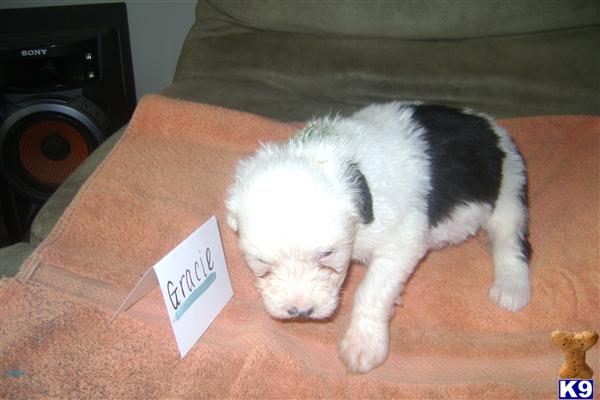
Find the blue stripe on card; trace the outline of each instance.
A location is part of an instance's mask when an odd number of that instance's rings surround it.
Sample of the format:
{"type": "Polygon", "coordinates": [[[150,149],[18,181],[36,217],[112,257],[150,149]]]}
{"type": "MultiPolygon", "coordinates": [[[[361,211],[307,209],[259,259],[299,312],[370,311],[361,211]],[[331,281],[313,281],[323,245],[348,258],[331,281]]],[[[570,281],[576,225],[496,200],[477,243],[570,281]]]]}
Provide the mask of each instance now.
{"type": "Polygon", "coordinates": [[[199,297],[211,286],[216,279],[216,272],[211,272],[206,278],[202,284],[195,290],[191,294],[181,305],[176,311],[175,316],[173,323],[180,319],[184,314],[199,297]]]}

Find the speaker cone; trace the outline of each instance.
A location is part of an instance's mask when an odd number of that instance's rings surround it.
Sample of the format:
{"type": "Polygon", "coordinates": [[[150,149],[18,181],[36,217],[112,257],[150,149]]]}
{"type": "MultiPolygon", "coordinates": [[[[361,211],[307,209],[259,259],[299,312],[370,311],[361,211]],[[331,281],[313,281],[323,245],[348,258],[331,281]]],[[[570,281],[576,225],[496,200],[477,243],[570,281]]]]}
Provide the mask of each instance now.
{"type": "MultiPolygon", "coordinates": [[[[70,109],[68,114],[62,109],[51,111],[39,111],[27,113],[11,123],[2,127],[0,147],[2,151],[2,171],[4,175],[14,188],[23,195],[36,200],[46,200],[59,185],[79,166],[98,145],[103,137],[98,138],[99,133],[96,126],[86,117],[76,110],[70,109]]],[[[50,108],[56,109],[56,105],[50,108]]]]}

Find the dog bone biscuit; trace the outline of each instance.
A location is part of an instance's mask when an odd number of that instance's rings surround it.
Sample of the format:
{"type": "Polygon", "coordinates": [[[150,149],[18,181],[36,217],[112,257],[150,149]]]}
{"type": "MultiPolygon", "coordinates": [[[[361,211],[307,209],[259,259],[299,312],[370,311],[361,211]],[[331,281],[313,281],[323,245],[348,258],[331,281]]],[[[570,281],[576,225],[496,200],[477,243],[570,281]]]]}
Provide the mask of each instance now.
{"type": "Polygon", "coordinates": [[[559,368],[559,375],[561,378],[580,379],[591,379],[593,375],[593,370],[586,364],[585,359],[586,351],[595,345],[598,339],[598,333],[593,331],[585,331],[576,333],[558,330],[551,332],[551,338],[552,342],[561,348],[565,354],[565,363],[559,368]]]}

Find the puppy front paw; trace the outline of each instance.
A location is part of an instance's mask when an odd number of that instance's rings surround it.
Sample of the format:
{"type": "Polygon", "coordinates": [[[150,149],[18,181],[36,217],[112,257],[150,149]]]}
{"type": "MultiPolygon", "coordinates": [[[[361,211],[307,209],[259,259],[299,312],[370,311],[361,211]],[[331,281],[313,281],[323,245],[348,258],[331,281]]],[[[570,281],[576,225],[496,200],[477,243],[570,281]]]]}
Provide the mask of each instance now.
{"type": "Polygon", "coordinates": [[[514,312],[518,311],[527,305],[530,300],[530,287],[528,277],[508,276],[496,278],[492,287],[489,292],[489,296],[492,301],[501,307],[514,312]]]}
{"type": "Polygon", "coordinates": [[[347,367],[349,371],[356,373],[365,373],[370,371],[384,362],[388,355],[389,339],[388,323],[381,324],[370,321],[362,321],[357,323],[352,323],[346,332],[338,347],[340,357],[347,367]]]}

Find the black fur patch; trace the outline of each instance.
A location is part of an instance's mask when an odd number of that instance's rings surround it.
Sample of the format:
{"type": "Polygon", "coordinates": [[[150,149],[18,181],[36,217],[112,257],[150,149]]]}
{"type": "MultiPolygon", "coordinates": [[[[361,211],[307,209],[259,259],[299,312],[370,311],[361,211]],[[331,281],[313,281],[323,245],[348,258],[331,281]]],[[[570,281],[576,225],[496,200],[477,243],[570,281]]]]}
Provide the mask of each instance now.
{"type": "MultiPolygon", "coordinates": [[[[529,241],[529,231],[526,225],[524,232],[521,238],[520,236],[520,241],[519,246],[520,244],[521,255],[525,261],[530,262],[532,255],[532,247],[529,241]]],[[[521,199],[524,209],[528,209],[529,205],[528,190],[528,186],[526,182],[522,189],[521,194],[521,199]]]]}
{"type": "Polygon", "coordinates": [[[434,227],[448,216],[456,206],[469,202],[482,202],[494,205],[498,197],[502,175],[502,164],[505,154],[498,146],[498,138],[490,124],[485,118],[464,113],[459,110],[448,107],[431,105],[416,105],[414,109],[413,120],[426,129],[423,137],[427,145],[427,154],[430,158],[432,186],[428,199],[428,214],[430,226],[434,227]]]}
{"type": "Polygon", "coordinates": [[[355,199],[361,218],[363,224],[369,224],[373,222],[374,216],[372,198],[371,192],[367,180],[360,170],[357,163],[353,162],[349,162],[346,172],[348,178],[348,182],[354,187],[356,195],[355,199]]]}

